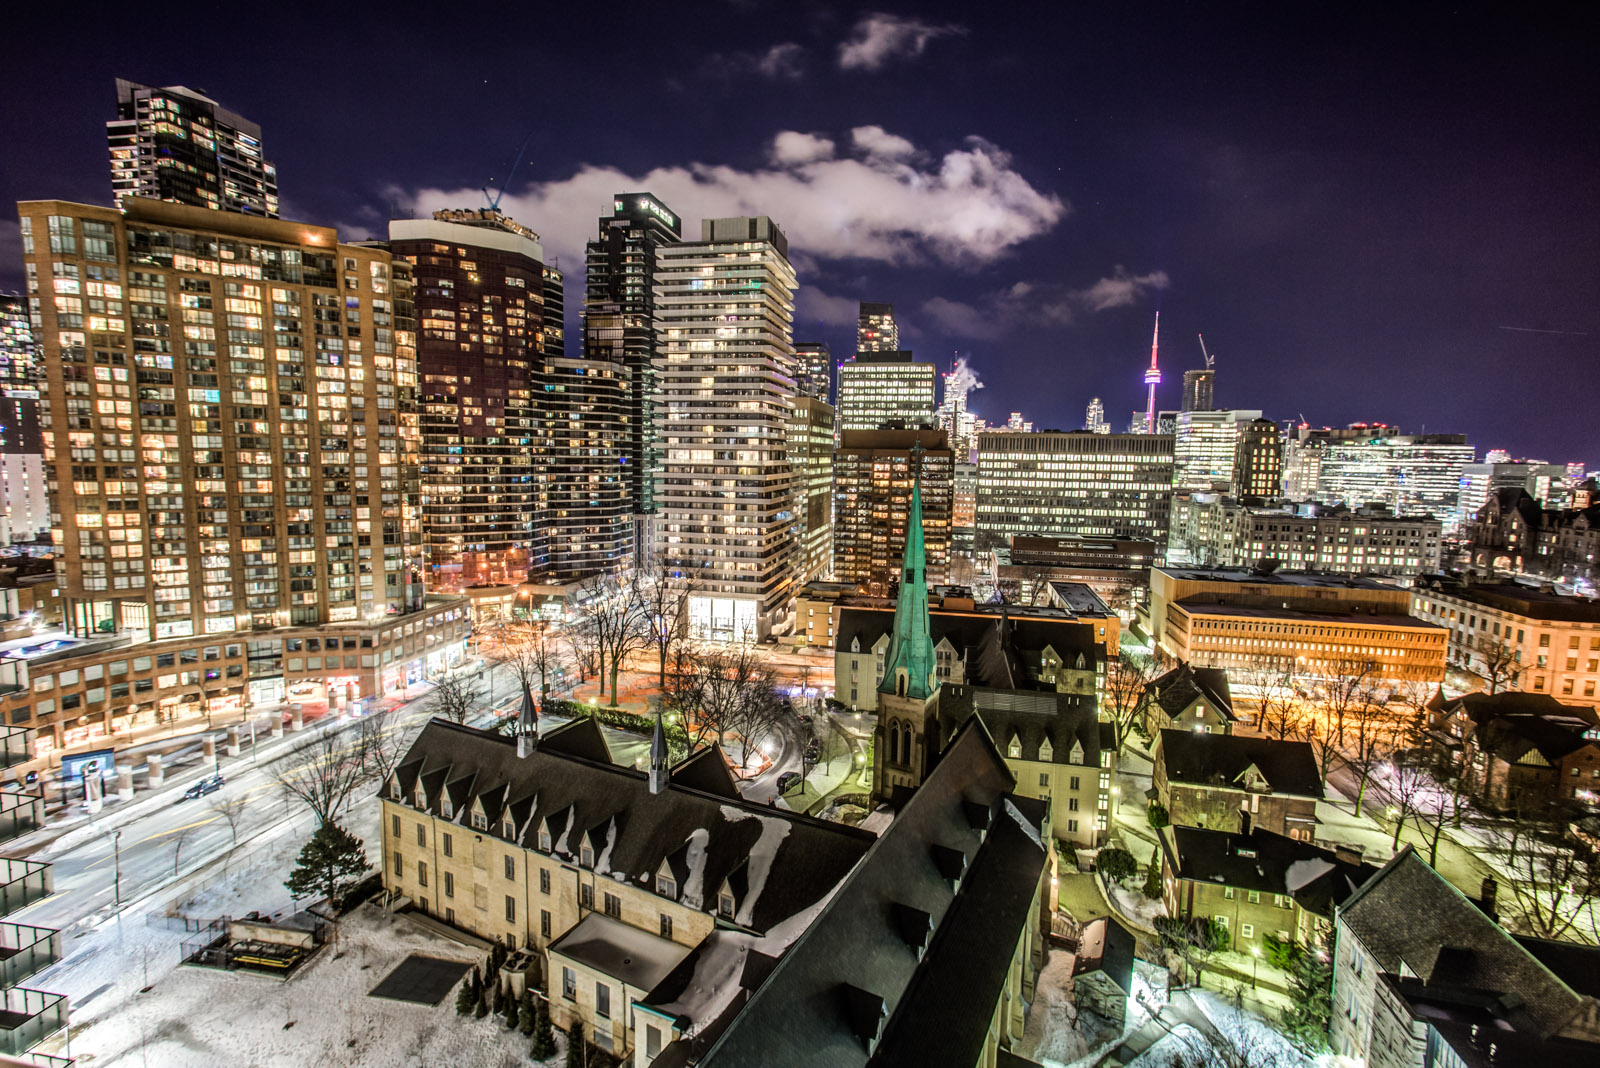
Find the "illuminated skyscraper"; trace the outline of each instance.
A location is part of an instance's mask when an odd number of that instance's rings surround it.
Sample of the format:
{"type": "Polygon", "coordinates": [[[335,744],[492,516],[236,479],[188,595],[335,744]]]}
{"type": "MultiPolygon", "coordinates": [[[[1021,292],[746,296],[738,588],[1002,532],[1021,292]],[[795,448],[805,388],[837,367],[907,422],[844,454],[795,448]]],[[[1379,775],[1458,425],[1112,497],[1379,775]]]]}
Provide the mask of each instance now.
{"type": "Polygon", "coordinates": [[[826,342],[800,342],[795,345],[797,368],[796,388],[800,395],[814,398],[831,406],[833,371],[831,351],[826,342]]]}
{"type": "Polygon", "coordinates": [[[616,193],[612,199],[612,214],[599,218],[597,237],[586,245],[586,286],[583,303],[586,352],[589,348],[590,316],[604,317],[606,358],[620,363],[625,409],[622,423],[618,462],[634,524],[634,551],[641,562],[647,563],[653,546],[654,480],[662,462],[656,413],[659,392],[655,375],[658,338],[655,328],[655,280],[659,249],[681,241],[681,220],[660,198],[649,192],[616,193]]]}
{"type": "Polygon", "coordinates": [[[540,523],[548,506],[547,491],[553,470],[535,465],[534,451],[545,444],[536,407],[549,405],[542,382],[546,358],[563,353],[560,275],[546,266],[538,234],[493,209],[437,211],[431,218],[391,221],[389,247],[394,256],[413,265],[418,333],[422,506],[428,585],[431,590],[458,591],[472,585],[517,583],[545,570],[547,551],[540,523]]]}
{"type": "Polygon", "coordinates": [[[106,123],[114,200],[119,209],[127,197],[147,197],[224,211],[278,217],[279,207],[276,167],[264,156],[260,127],[198,92],[179,86],[158,89],[120,78],[116,80],[119,117],[106,123]]]}
{"type": "Polygon", "coordinates": [[[859,304],[857,346],[857,352],[892,352],[900,349],[899,331],[892,304],[863,302],[859,304]]]}
{"type": "Polygon", "coordinates": [[[976,524],[979,551],[1003,544],[1016,534],[1109,536],[1139,538],[1165,545],[1173,480],[1173,438],[1167,435],[1117,434],[1048,431],[1032,433],[1000,430],[979,434],[976,524]]]}
{"type": "Polygon", "coordinates": [[[700,240],[658,248],[655,298],[659,340],[656,370],[662,393],[657,422],[665,459],[655,485],[657,563],[693,574],[699,584],[689,603],[690,629],[694,637],[713,640],[757,640],[789,620],[799,575],[796,471],[789,453],[788,431],[794,415],[795,360],[792,329],[796,281],[782,228],[765,216],[702,220],[700,240]]]}
{"type": "Polygon", "coordinates": [[[1103,434],[1110,433],[1111,428],[1105,417],[1105,411],[1103,403],[1099,397],[1093,397],[1087,407],[1085,429],[1093,433],[1103,434]]]}
{"type": "Polygon", "coordinates": [[[1181,411],[1210,411],[1214,409],[1215,370],[1208,368],[1188,370],[1184,372],[1181,411]]]}
{"type": "Polygon", "coordinates": [[[874,430],[892,422],[908,427],[934,425],[936,367],[931,363],[916,361],[911,351],[861,352],[839,367],[838,406],[839,431],[874,430]]]}

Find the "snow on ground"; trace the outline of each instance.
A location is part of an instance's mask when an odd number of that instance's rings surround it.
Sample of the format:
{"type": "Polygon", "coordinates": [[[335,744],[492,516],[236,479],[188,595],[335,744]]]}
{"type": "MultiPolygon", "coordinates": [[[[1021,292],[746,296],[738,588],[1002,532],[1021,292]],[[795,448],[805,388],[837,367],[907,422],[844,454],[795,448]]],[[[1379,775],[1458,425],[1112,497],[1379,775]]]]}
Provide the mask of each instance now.
{"type": "Polygon", "coordinates": [[[1223,1036],[1232,1042],[1250,1065],[1270,1065],[1276,1068],[1300,1068],[1318,1063],[1294,1046],[1265,1019],[1247,1010],[1237,1010],[1229,1000],[1207,991],[1191,989],[1190,997],[1223,1036]]]}
{"type": "Polygon", "coordinates": [[[1108,881],[1104,884],[1118,913],[1147,929],[1153,929],[1155,918],[1166,915],[1166,906],[1161,900],[1147,898],[1140,892],[1128,889],[1116,881],[1108,881]]]}
{"type": "Polygon", "coordinates": [[[126,919],[124,941],[109,940],[100,972],[121,973],[113,992],[73,999],[72,1055],[84,1063],[122,1068],[210,1068],[221,1063],[237,1068],[297,1068],[304,1065],[338,1065],[350,1068],[451,1065],[466,1068],[508,1068],[528,1065],[529,1039],[517,1032],[508,1033],[497,1016],[479,1020],[455,1014],[453,990],[437,1007],[367,997],[367,992],[411,952],[477,964],[483,955],[368,904],[343,920],[337,954],[330,944],[288,981],[241,972],[171,965],[181,933],[139,926],[126,919]],[[153,990],[139,994],[144,948],[165,961],[161,975],[152,967],[153,990]]]}
{"type": "Polygon", "coordinates": [[[1178,1024],[1172,1032],[1164,1036],[1128,1064],[1127,1068],[1171,1068],[1174,1064],[1211,1066],[1209,1046],[1204,1037],[1199,1031],[1187,1024],[1178,1024]]]}
{"type": "Polygon", "coordinates": [[[1088,1045],[1078,1030],[1079,1013],[1072,998],[1074,955],[1063,950],[1052,950],[1036,982],[1035,998],[1029,1011],[1025,1032],[1016,1052],[1049,1068],[1058,1068],[1081,1059],[1089,1053],[1088,1045]]]}

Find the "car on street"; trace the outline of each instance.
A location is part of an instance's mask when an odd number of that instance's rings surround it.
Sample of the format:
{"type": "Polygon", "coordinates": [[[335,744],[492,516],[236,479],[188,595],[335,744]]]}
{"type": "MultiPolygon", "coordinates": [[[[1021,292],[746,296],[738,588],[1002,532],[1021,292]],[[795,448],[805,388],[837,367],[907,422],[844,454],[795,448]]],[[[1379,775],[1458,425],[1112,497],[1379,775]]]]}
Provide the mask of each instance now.
{"type": "Polygon", "coordinates": [[[190,787],[182,796],[181,800],[196,799],[221,789],[226,780],[223,775],[217,774],[201,780],[190,787]]]}
{"type": "Polygon", "coordinates": [[[785,793],[801,781],[803,776],[798,772],[790,771],[781,774],[777,780],[777,787],[780,794],[785,793]]]}

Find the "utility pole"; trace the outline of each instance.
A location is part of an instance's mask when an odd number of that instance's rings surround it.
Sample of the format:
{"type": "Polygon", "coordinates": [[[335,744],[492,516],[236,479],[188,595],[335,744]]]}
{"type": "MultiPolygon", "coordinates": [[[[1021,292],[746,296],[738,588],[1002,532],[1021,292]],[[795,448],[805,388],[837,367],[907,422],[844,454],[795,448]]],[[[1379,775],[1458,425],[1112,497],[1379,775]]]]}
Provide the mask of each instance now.
{"type": "Polygon", "coordinates": [[[115,904],[119,911],[121,903],[120,892],[120,844],[121,830],[113,830],[111,834],[113,839],[114,851],[115,880],[114,884],[115,904]]]}

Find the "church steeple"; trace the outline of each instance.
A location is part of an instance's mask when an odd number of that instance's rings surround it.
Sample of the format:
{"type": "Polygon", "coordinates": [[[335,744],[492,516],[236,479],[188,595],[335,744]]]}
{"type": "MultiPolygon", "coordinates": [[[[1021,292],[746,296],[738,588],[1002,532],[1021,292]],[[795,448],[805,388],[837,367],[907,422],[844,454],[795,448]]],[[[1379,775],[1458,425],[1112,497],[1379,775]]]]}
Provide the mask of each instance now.
{"type": "MultiPolygon", "coordinates": [[[[935,652],[930,634],[926,561],[920,488],[920,470],[916,470],[914,479],[892,636],[885,660],[884,674],[878,692],[926,700],[937,688],[935,652]]],[[[920,468],[920,444],[913,448],[913,464],[920,468]]]]}

